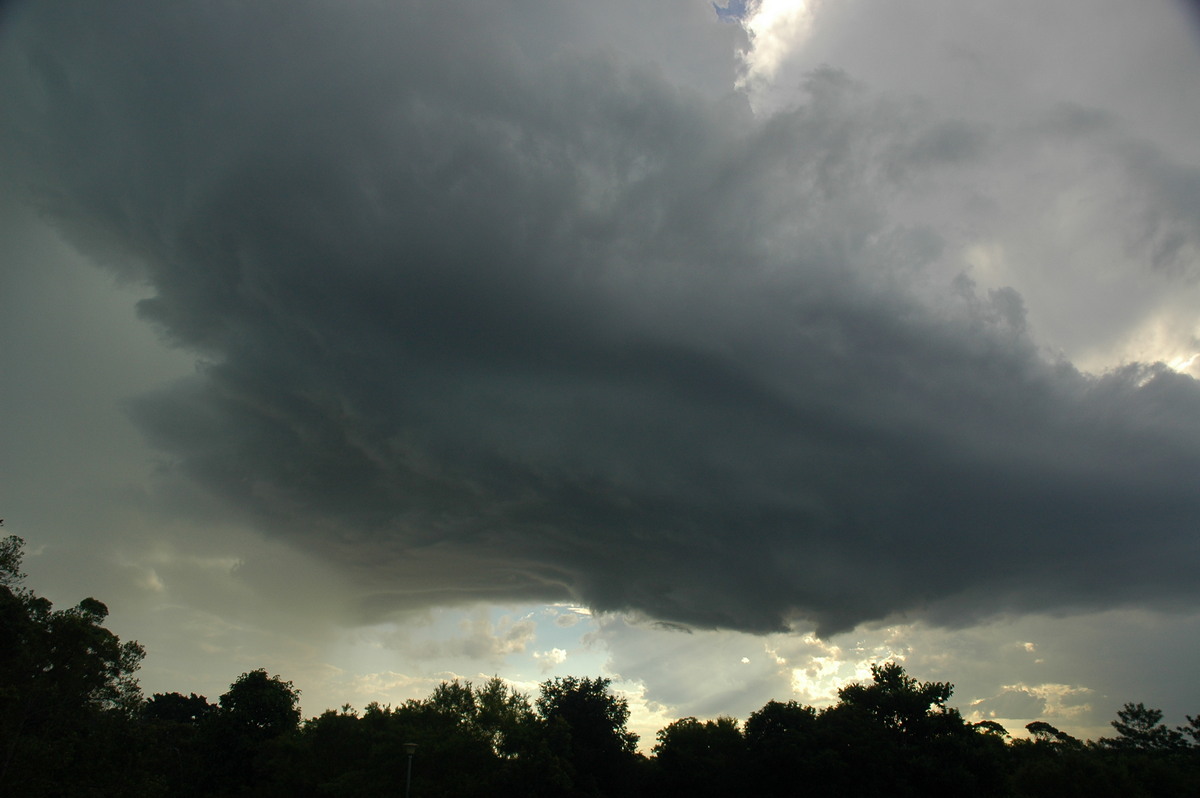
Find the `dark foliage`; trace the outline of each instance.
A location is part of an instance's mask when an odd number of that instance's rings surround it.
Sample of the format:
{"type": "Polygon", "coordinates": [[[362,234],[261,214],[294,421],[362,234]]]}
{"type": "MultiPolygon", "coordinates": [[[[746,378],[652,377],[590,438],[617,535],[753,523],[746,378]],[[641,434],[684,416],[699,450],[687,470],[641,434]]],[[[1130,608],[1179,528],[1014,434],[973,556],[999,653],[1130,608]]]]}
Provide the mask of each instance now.
{"type": "Polygon", "coordinates": [[[638,737],[625,728],[629,713],[627,702],[610,693],[610,680],[598,677],[594,679],[566,677],[543,682],[536,703],[537,712],[544,724],[550,751],[565,763],[577,795],[627,793],[634,770],[634,759],[638,737]]]}
{"type": "Polygon", "coordinates": [[[24,540],[10,535],[0,543],[0,689],[0,794],[25,796],[60,795],[66,782],[88,786],[76,795],[116,793],[124,789],[136,793],[141,778],[150,778],[134,765],[139,742],[130,723],[140,706],[141,697],[134,675],[145,653],[136,642],[123,643],[102,624],[109,612],[105,604],[88,597],[74,607],[56,611],[49,601],[20,586],[24,576],[20,571],[24,540]]]}
{"type": "Polygon", "coordinates": [[[736,720],[729,717],[720,717],[715,720],[701,721],[693,717],[686,717],[672,723],[657,733],[657,743],[653,749],[656,767],[656,793],[675,792],[696,796],[737,795],[743,790],[746,759],[746,742],[736,720]]]}

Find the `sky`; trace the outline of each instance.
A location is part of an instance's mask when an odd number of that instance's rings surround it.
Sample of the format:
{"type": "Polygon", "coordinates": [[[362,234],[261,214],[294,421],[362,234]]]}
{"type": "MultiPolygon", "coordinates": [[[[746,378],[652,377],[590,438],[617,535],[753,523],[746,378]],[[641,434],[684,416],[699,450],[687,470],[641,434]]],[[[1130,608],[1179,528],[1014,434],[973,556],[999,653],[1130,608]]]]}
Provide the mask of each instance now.
{"type": "Polygon", "coordinates": [[[874,662],[897,659],[917,678],[954,681],[960,710],[1019,730],[1035,718],[1095,739],[1126,700],[1162,707],[1173,724],[1199,711],[1200,559],[1200,12],[1180,0],[868,0],[384,2],[122,0],[71,5],[10,2],[0,13],[0,516],[27,544],[28,585],[64,607],[92,594],[109,605],[111,629],[146,646],[142,689],[219,696],[239,674],[260,666],[297,684],[305,713],[427,696],[441,679],[502,677],[528,693],[553,675],[606,675],[629,701],[644,746],[675,717],[746,716],[772,698],[825,706],[874,662]]]}

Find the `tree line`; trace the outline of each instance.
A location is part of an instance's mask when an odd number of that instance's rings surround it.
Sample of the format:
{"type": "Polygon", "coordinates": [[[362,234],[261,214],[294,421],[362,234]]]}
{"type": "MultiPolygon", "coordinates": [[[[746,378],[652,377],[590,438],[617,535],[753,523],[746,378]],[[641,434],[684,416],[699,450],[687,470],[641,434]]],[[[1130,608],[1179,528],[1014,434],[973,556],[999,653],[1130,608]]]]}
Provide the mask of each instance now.
{"type": "Polygon", "coordinates": [[[841,795],[846,796],[1194,796],[1200,779],[1200,715],[1173,729],[1163,724],[1161,710],[1127,703],[1112,723],[1115,736],[1082,742],[1040,720],[1027,725],[1028,738],[1014,738],[995,721],[969,722],[951,705],[951,683],[917,681],[894,661],[873,665],[869,682],[845,685],[832,706],[819,709],[792,701],[769,701],[746,720],[681,718],[658,731],[649,756],[637,752],[638,737],[628,729],[629,707],[605,678],[560,677],[544,681],[532,699],[494,677],[479,686],[465,681],[444,682],[427,697],[392,706],[372,702],[361,713],[347,706],[302,720],[298,691],[291,682],[260,669],[241,674],[215,702],[197,694],[159,693],[144,699],[135,676],[145,651],[135,642],[122,642],[103,625],[108,609],[92,597],[61,611],[22,585],[23,540],[9,535],[0,544],[0,795],[25,796],[402,796],[411,755],[413,796],[841,795]]]}

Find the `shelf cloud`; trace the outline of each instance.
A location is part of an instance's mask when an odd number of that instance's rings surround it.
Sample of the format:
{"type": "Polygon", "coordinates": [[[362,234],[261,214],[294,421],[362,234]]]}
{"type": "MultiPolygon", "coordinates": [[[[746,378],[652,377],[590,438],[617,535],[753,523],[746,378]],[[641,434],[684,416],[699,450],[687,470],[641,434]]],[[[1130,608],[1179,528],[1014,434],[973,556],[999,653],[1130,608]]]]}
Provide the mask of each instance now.
{"type": "MultiPolygon", "coordinates": [[[[137,309],[173,345],[196,355],[196,374],[129,400],[128,415],[175,469],[270,534],[352,576],[363,620],[402,610],[483,601],[575,601],[598,610],[633,610],[669,624],[759,632],[814,627],[822,636],[897,617],[951,627],[1006,613],[1195,603],[1200,460],[1200,387],[1186,367],[1147,355],[1093,368],[1048,333],[1096,324],[1096,307],[1067,306],[1050,322],[1036,276],[1060,268],[1048,258],[1070,241],[1114,243],[1113,277],[1188,285],[1200,264],[1200,166],[1120,114],[1047,97],[1006,120],[880,86],[834,63],[803,66],[787,103],[756,87],[748,19],[756,5],[740,4],[720,25],[682,24],[667,44],[654,35],[705,4],[639,13],[636,36],[615,37],[621,15],[561,3],[126,3],[66,16],[31,4],[13,10],[0,99],[0,168],[79,247],[152,293],[137,309]],[[685,63],[692,37],[725,37],[721,55],[685,63]]],[[[1145,303],[1130,329],[1168,306],[1145,303]]],[[[773,53],[773,77],[791,62],[773,53]]]]}

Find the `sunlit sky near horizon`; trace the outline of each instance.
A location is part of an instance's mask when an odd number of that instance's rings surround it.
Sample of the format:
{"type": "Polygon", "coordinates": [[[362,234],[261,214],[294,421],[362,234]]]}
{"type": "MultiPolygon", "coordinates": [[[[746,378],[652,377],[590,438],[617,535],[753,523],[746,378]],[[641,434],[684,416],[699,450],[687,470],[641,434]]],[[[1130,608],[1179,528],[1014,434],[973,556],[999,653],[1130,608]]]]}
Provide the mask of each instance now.
{"type": "Polygon", "coordinates": [[[147,646],[142,689],[219,696],[240,673],[261,667],[296,682],[305,713],[427,696],[441,679],[502,677],[528,693],[553,675],[607,675],[630,701],[643,749],[675,717],[746,716],[771,698],[823,705],[876,662],[896,658],[917,678],[954,681],[954,702],[970,719],[997,718],[1015,733],[1033,719],[1094,739],[1126,700],[1162,707],[1173,724],[1200,711],[1200,579],[1200,12],[1177,0],[869,0],[385,2],[117,2],[5,4],[0,15],[0,518],[27,542],[28,586],[66,607],[91,594],[108,604],[113,631],[147,646]]]}

